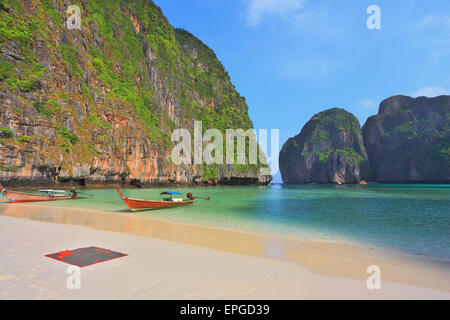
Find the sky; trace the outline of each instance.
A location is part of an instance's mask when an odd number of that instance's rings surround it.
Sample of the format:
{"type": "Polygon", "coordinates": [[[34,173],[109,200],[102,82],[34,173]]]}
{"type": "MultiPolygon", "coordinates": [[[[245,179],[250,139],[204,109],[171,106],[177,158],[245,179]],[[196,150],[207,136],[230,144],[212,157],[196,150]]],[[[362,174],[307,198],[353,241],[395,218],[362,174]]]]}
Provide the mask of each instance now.
{"type": "Polygon", "coordinates": [[[280,129],[280,149],[288,138],[296,136],[313,115],[330,108],[339,107],[353,113],[363,125],[368,117],[377,113],[380,102],[393,95],[434,96],[450,93],[450,0],[398,0],[394,1],[374,0],[154,0],[173,26],[186,29],[213,49],[228,72],[238,92],[247,99],[250,117],[256,129],[280,129]],[[367,22],[374,12],[367,13],[367,8],[372,5],[379,6],[381,29],[368,29],[367,22]]]}

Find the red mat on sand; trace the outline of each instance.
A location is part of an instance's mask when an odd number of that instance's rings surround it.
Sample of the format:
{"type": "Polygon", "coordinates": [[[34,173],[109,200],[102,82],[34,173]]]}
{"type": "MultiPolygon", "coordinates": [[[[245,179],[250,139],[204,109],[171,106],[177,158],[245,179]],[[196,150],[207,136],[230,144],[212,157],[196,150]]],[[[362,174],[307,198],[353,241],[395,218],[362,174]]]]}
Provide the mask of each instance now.
{"type": "Polygon", "coordinates": [[[59,252],[46,255],[45,256],[56,260],[80,267],[84,267],[98,263],[107,261],[127,256],[126,254],[92,246],[93,247],[89,247],[72,250],[67,250],[59,252]]]}

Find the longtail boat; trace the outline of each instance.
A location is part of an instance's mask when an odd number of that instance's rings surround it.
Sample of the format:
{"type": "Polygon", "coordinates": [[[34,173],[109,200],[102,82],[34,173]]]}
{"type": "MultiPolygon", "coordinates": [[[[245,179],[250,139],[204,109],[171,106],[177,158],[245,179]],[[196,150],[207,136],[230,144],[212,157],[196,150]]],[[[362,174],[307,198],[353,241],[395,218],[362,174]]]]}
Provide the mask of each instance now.
{"type": "Polygon", "coordinates": [[[195,199],[190,192],[187,195],[187,199],[178,198],[174,197],[182,194],[177,192],[166,191],[161,193],[161,198],[159,201],[151,200],[146,200],[129,198],[124,196],[121,191],[119,187],[116,187],[117,191],[121,198],[132,211],[154,210],[157,209],[169,208],[188,205],[193,204],[195,199]]]}
{"type": "Polygon", "coordinates": [[[73,187],[70,192],[68,192],[61,190],[39,190],[39,194],[20,192],[10,191],[6,189],[0,184],[0,196],[5,196],[10,203],[15,203],[38,202],[50,201],[67,200],[72,200],[78,198],[78,194],[73,187]]]}

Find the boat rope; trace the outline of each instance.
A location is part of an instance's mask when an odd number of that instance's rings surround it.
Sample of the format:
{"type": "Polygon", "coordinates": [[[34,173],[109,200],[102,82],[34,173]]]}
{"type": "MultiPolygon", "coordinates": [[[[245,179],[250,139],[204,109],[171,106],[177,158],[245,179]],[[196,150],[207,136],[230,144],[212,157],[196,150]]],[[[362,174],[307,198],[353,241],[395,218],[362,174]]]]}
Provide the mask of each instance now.
{"type": "Polygon", "coordinates": [[[95,196],[92,194],[85,193],[77,191],[78,194],[81,195],[87,196],[92,198],[93,197],[95,196]]]}

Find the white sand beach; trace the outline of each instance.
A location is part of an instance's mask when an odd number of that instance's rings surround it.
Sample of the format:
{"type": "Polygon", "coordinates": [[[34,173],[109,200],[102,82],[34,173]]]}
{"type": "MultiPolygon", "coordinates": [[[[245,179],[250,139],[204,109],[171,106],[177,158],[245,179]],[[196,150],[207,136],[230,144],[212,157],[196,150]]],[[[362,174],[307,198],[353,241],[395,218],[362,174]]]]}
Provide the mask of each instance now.
{"type": "Polygon", "coordinates": [[[326,242],[303,242],[205,227],[186,225],[118,214],[111,214],[56,208],[34,207],[23,205],[5,211],[6,215],[0,216],[0,299],[7,299],[450,299],[449,272],[397,260],[373,248],[326,242]],[[129,256],[81,268],[81,290],[67,288],[67,264],[47,258],[45,254],[90,246],[97,246],[128,254],[129,256]],[[382,290],[368,290],[366,284],[366,268],[371,264],[378,264],[382,271],[382,290]],[[53,223],[31,220],[46,220],[58,223],[53,223]]]}

